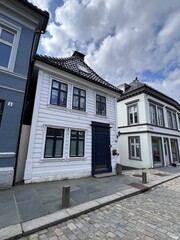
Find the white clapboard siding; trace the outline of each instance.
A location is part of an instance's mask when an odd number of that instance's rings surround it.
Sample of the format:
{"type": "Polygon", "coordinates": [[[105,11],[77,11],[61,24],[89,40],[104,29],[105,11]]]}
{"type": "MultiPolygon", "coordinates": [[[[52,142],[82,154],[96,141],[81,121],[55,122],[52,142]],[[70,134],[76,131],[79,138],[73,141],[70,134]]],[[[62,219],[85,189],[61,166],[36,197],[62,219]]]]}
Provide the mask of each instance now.
{"type": "MultiPolygon", "coordinates": [[[[51,83],[52,79],[58,80],[58,78],[51,76],[47,73],[40,70],[39,72],[37,86],[34,109],[31,129],[25,174],[24,178],[26,182],[46,181],[87,176],[91,175],[91,166],[92,138],[91,125],[92,121],[101,122],[110,124],[111,128],[110,131],[111,139],[110,139],[112,148],[117,148],[116,144],[117,140],[116,137],[117,133],[116,116],[116,98],[109,93],[108,90],[102,90],[100,86],[97,86],[97,90],[95,90],[85,86],[86,85],[81,86],[81,82],[72,83],[71,81],[63,80],[63,78],[59,76],[59,81],[69,84],[68,85],[67,108],[64,108],[50,105],[51,83]],[[58,159],[43,159],[46,133],[46,128],[51,126],[64,129],[64,140],[63,157],[58,159]],[[69,158],[70,133],[70,129],[79,129],[85,131],[85,155],[82,159],[78,158],[69,158]],[[86,112],[77,111],[72,109],[73,86],[86,90],[86,112]],[[96,115],[96,94],[100,94],[106,97],[106,104],[107,116],[104,117],[96,115]]],[[[117,159],[116,157],[112,157],[112,166],[115,166],[117,159]]]]}

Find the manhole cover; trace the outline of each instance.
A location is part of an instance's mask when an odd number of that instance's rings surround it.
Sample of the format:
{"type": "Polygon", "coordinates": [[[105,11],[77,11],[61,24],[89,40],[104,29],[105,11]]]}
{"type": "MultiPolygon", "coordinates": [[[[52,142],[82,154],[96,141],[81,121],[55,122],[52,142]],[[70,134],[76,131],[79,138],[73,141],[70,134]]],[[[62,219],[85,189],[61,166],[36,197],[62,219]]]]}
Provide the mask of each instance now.
{"type": "Polygon", "coordinates": [[[131,176],[138,177],[142,177],[142,174],[134,174],[131,176]]]}
{"type": "Polygon", "coordinates": [[[143,190],[148,189],[147,187],[142,184],[134,182],[130,183],[127,185],[134,187],[138,189],[145,189],[143,190]]]}
{"type": "Polygon", "coordinates": [[[158,173],[154,173],[154,175],[161,176],[168,176],[170,174],[158,173]]]}

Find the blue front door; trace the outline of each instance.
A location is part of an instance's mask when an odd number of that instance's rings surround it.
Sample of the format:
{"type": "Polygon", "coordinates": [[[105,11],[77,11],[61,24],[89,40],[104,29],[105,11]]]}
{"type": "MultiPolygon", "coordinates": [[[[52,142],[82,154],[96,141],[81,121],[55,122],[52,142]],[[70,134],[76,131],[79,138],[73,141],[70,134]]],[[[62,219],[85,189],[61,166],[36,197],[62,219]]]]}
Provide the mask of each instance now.
{"type": "Polygon", "coordinates": [[[109,124],[94,122],[92,122],[92,175],[100,173],[111,172],[112,172],[111,160],[110,147],[110,126],[109,124]]]}

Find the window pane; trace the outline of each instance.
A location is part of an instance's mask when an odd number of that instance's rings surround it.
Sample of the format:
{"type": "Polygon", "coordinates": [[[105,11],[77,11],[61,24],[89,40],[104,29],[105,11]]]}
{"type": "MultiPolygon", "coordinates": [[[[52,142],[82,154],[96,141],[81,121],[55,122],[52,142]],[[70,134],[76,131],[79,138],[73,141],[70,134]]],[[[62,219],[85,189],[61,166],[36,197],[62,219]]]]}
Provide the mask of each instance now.
{"type": "Polygon", "coordinates": [[[12,34],[12,33],[7,31],[3,29],[2,30],[1,35],[1,39],[2,39],[10,43],[13,43],[14,39],[14,34],[12,34]]]}
{"type": "Polygon", "coordinates": [[[98,95],[96,95],[96,100],[99,101],[100,101],[100,96],[98,95]]]}
{"type": "Polygon", "coordinates": [[[71,140],[70,152],[70,156],[76,156],[76,140],[71,140]]]}
{"type": "Polygon", "coordinates": [[[52,153],[53,151],[53,139],[48,138],[46,142],[45,157],[53,157],[52,153]]]}
{"type": "Polygon", "coordinates": [[[130,117],[130,124],[133,124],[133,114],[131,112],[130,117]]]}
{"type": "Polygon", "coordinates": [[[61,139],[57,139],[56,141],[55,156],[56,157],[62,157],[63,147],[63,140],[61,139]]]}
{"type": "Polygon", "coordinates": [[[73,106],[74,108],[78,108],[78,104],[79,100],[78,96],[73,96],[73,106]]]}
{"type": "Polygon", "coordinates": [[[101,97],[101,100],[104,104],[106,102],[106,98],[105,97],[101,97]]]}
{"type": "Polygon", "coordinates": [[[79,131],[79,138],[84,138],[84,134],[86,134],[82,131],[79,131]]]}
{"type": "Polygon", "coordinates": [[[67,91],[67,85],[65,84],[61,84],[61,90],[66,91],[67,91]]]}
{"type": "Polygon", "coordinates": [[[139,143],[139,139],[137,137],[135,140],[136,143],[139,143]]]}
{"type": "Polygon", "coordinates": [[[86,110],[85,109],[85,98],[80,98],[80,109],[86,110]]]}
{"type": "Polygon", "coordinates": [[[52,84],[53,88],[57,88],[58,90],[59,86],[59,83],[55,81],[53,81],[53,86],[52,84]]]}
{"type": "Polygon", "coordinates": [[[81,96],[85,97],[85,91],[83,90],[81,90],[80,93],[81,96]]]}
{"type": "Polygon", "coordinates": [[[63,137],[64,133],[64,130],[62,129],[56,129],[56,136],[59,137],[63,137]]]}
{"type": "Polygon", "coordinates": [[[58,102],[58,90],[52,89],[51,100],[51,104],[56,104],[57,106],[58,102]]]}
{"type": "Polygon", "coordinates": [[[54,136],[54,129],[52,128],[47,128],[47,136],[49,137],[50,136],[54,136]]]}
{"type": "Polygon", "coordinates": [[[79,141],[78,148],[78,155],[79,157],[83,157],[84,155],[84,140],[80,140],[82,141],[79,141]]]}
{"type": "Polygon", "coordinates": [[[74,94],[78,95],[79,94],[79,90],[80,89],[74,88],[74,92],[73,90],[74,94]]]}
{"type": "Polygon", "coordinates": [[[137,123],[138,123],[137,112],[135,112],[134,115],[134,122],[137,123]]]}
{"type": "Polygon", "coordinates": [[[60,97],[60,106],[66,106],[66,92],[61,92],[60,97]]]}
{"type": "Polygon", "coordinates": [[[134,145],[132,145],[131,148],[132,157],[135,157],[134,145]]]}
{"type": "Polygon", "coordinates": [[[140,156],[139,146],[140,145],[136,146],[136,157],[139,158],[140,156]]]}
{"type": "Polygon", "coordinates": [[[11,51],[11,46],[5,45],[7,44],[0,43],[0,66],[8,68],[6,67],[8,67],[11,51]]]}

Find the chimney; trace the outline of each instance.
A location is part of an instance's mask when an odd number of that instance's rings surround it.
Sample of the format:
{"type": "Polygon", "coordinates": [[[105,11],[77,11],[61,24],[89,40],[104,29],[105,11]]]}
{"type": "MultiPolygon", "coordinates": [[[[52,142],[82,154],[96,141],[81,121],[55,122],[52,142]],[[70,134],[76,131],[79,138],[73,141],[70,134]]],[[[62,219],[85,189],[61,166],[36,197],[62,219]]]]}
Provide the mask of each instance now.
{"type": "Polygon", "coordinates": [[[85,55],[77,51],[74,51],[73,55],[71,56],[76,56],[80,58],[80,59],[84,61],[84,59],[85,55]]]}

